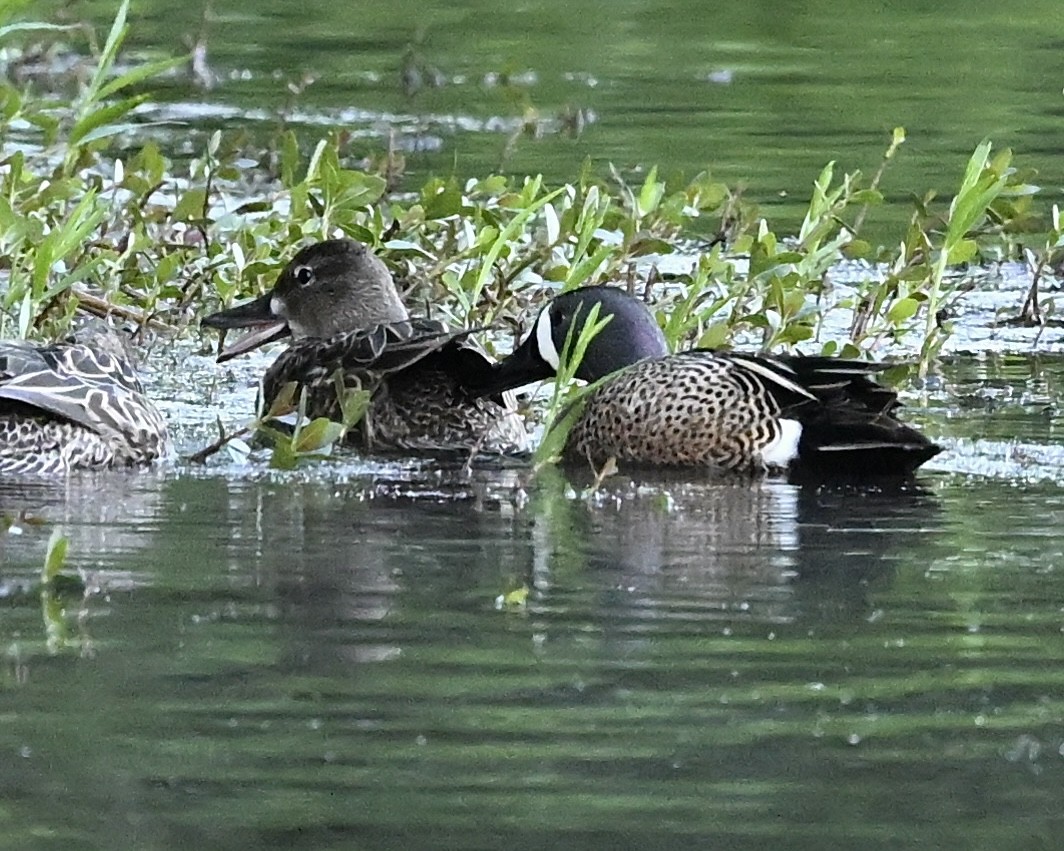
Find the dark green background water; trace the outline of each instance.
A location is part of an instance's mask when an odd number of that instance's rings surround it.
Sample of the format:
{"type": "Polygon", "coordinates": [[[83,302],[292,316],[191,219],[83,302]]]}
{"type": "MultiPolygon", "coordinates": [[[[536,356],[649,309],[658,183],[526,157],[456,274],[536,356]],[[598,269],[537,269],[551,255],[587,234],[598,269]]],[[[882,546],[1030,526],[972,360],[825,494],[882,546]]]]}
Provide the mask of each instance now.
{"type": "MultiPolygon", "coordinates": [[[[1053,356],[951,360],[910,414],[948,449],[907,493],[802,491],[786,484],[616,478],[586,505],[564,480],[485,470],[466,480],[425,464],[338,464],[287,477],[235,465],[77,478],[56,487],[0,482],[0,510],[47,520],[0,539],[0,848],[80,848],[1057,848],[1064,823],[1064,458],[1058,400],[1064,366],[1053,356]],[[55,526],[70,536],[70,567],[82,572],[88,592],[56,601],[34,589],[47,538],[55,526]],[[498,611],[494,600],[523,581],[532,588],[526,608],[498,611]]],[[[572,180],[584,159],[691,174],[706,166],[794,220],[815,174],[832,157],[847,167],[874,168],[892,126],[905,124],[911,139],[885,184],[900,221],[907,192],[954,186],[970,150],[986,134],[1041,170],[1047,193],[1060,192],[1061,22],[1059,2],[930,4],[925,3],[563,4],[218,3],[207,28],[210,63],[222,81],[209,93],[174,83],[163,116],[175,149],[215,124],[267,139],[288,99],[284,80],[314,69],[320,80],[288,107],[310,138],[342,119],[366,153],[380,151],[393,128],[412,173],[482,174],[498,164],[510,125],[526,100],[548,117],[571,103],[598,115],[577,140],[556,133],[517,142],[506,168],[572,180]],[[410,41],[448,80],[408,98],[398,85],[402,55],[410,41]],[[513,89],[483,83],[487,73],[534,71],[536,82],[513,89]]],[[[132,40],[141,48],[174,51],[199,30],[199,6],[137,2],[132,40]]],[[[112,3],[72,3],[73,14],[109,18],[112,3]]]]}
{"type": "MultiPolygon", "coordinates": [[[[478,177],[500,166],[514,174],[543,173],[554,181],[573,180],[587,157],[603,175],[611,162],[623,172],[659,165],[662,174],[692,177],[705,167],[795,228],[818,171],[832,159],[844,170],[875,171],[895,126],[906,127],[910,139],[881,184],[893,206],[868,222],[884,240],[900,238],[910,195],[955,190],[969,154],[984,137],[1017,151],[1019,167],[1033,168],[1051,200],[1058,200],[1064,183],[1064,49],[1058,0],[935,2],[917,0],[706,3],[568,2],[536,0],[520,3],[406,1],[363,3],[215,0],[203,26],[203,4],[137,0],[131,42],[140,48],[180,54],[202,32],[217,86],[208,92],[174,84],[171,97],[212,107],[166,115],[198,126],[259,127],[264,139],[277,127],[279,111],[313,141],[332,123],[353,131],[355,155],[380,154],[392,136],[405,155],[411,186],[430,173],[478,177]],[[550,126],[540,139],[520,137],[504,159],[508,138],[526,108],[551,121],[566,108],[591,110],[596,117],[576,140],[550,126]],[[421,66],[436,69],[442,85],[405,96],[401,82],[404,55],[411,46],[421,66]],[[288,93],[287,84],[309,73],[317,79],[302,95],[288,93]],[[491,84],[491,75],[509,75],[515,84],[491,84]]],[[[71,16],[93,15],[101,24],[113,14],[114,2],[68,2],[71,16]]]]}

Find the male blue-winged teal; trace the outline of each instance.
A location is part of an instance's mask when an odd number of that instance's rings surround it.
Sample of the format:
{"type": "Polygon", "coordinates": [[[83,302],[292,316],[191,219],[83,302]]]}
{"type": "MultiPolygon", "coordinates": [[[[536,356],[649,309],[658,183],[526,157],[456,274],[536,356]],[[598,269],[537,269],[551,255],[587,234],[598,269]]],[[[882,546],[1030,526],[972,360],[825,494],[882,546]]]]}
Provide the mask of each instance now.
{"type": "Polygon", "coordinates": [[[372,390],[373,396],[364,418],[348,437],[370,451],[402,451],[514,453],[527,449],[528,436],[508,394],[473,395],[465,390],[466,380],[482,381],[492,364],[468,337],[471,331],[453,331],[436,321],[411,318],[384,263],[366,246],[349,238],[322,241],[299,251],[284,269],[272,291],[255,300],[205,317],[202,324],[215,329],[248,328],[256,329],[219,355],[220,362],[270,341],[292,335],[294,342],[268,369],[262,383],[262,402],[267,410],[286,384],[295,382],[307,391],[307,415],[341,420],[336,379],[338,372],[345,386],[372,390]]]}
{"type": "Polygon", "coordinates": [[[564,458],[600,465],[609,458],[640,464],[694,466],[744,472],[778,472],[843,477],[906,476],[942,449],[893,415],[899,404],[896,393],[869,378],[887,367],[881,364],[824,357],[774,356],[697,349],[670,356],[662,332],[644,304],[618,289],[600,286],[575,290],[555,297],[540,313],[530,334],[516,350],[493,368],[494,375],[480,386],[481,392],[498,392],[555,375],[569,334],[576,340],[593,305],[599,305],[599,318],[613,317],[588,345],[575,376],[590,382],[606,379],[589,391],[567,437],[564,458]]]}
{"type": "Polygon", "coordinates": [[[74,470],[132,466],[149,463],[166,454],[168,442],[165,422],[157,409],[146,396],[134,370],[114,332],[95,327],[71,342],[37,345],[22,341],[0,341],[0,474],[64,474],[74,470]]]}

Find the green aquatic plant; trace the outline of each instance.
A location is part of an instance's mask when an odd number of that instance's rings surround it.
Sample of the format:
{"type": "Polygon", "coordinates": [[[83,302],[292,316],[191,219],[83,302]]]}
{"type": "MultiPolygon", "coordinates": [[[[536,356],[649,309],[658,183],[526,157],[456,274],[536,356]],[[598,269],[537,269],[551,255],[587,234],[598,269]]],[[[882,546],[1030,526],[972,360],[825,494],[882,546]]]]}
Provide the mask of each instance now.
{"type": "Polygon", "coordinates": [[[341,417],[339,423],[323,417],[311,419],[306,416],[306,390],[300,391],[295,381],[285,385],[273,400],[268,410],[262,411],[255,418],[232,431],[227,431],[222,423],[218,422],[219,436],[217,440],[189,456],[187,460],[193,463],[202,463],[227,446],[236,447],[238,454],[247,454],[251,451],[242,438],[255,437],[270,446],[270,466],[276,469],[293,470],[303,460],[320,460],[328,455],[335,446],[342,444],[347,432],[361,421],[369,408],[373,392],[360,388],[350,388],[345,385],[342,374],[339,370],[334,378],[341,417]],[[284,419],[291,416],[296,424],[290,427],[284,424],[284,419]]]}
{"type": "Polygon", "coordinates": [[[1020,309],[1018,320],[1021,324],[1042,326],[1046,324],[1046,313],[1051,313],[1055,305],[1053,299],[1048,299],[1044,305],[1040,299],[1039,287],[1044,277],[1056,271],[1057,275],[1064,264],[1064,224],[1061,217],[1059,205],[1053,204],[1051,216],[1051,229],[1045,237],[1042,245],[1038,249],[1024,248],[1024,258],[1031,273],[1031,283],[1020,309]]]}
{"type": "Polygon", "coordinates": [[[71,638],[68,621],[69,600],[76,594],[85,597],[86,589],[83,581],[64,572],[70,542],[59,528],[54,528],[49,538],[40,577],[40,600],[48,652],[53,654],[70,647],[86,651],[89,645],[83,637],[71,638]]]}
{"type": "Polygon", "coordinates": [[[560,459],[570,431],[580,415],[588,393],[596,387],[597,382],[579,388],[573,383],[590,343],[614,317],[608,316],[599,319],[599,304],[594,304],[584,322],[571,324],[561,352],[555,380],[552,384],[552,393],[546,414],[547,430],[533,457],[533,468],[537,470],[560,459]],[[580,333],[574,333],[578,324],[580,333]]]}
{"type": "Polygon", "coordinates": [[[929,278],[924,308],[925,328],[920,360],[921,375],[925,373],[931,358],[940,350],[944,336],[944,323],[939,312],[947,269],[958,264],[972,261],[978,253],[978,247],[971,234],[981,219],[987,216],[994,202],[1009,186],[1011,151],[1005,149],[994,160],[990,159],[991,143],[985,140],[976,149],[969,161],[959,190],[951,202],[945,232],[936,253],[929,278]]]}
{"type": "MultiPolygon", "coordinates": [[[[152,331],[182,334],[215,305],[258,294],[271,284],[294,244],[343,232],[374,247],[406,285],[412,305],[423,303],[456,325],[522,325],[550,293],[610,281],[642,294],[655,312],[671,347],[748,345],[850,355],[902,343],[927,369],[949,334],[949,311],[963,293],[957,273],[982,257],[1020,257],[1033,250],[1032,268],[1044,274],[1059,258],[1059,239],[1033,206],[1037,191],[1004,150],[991,157],[989,143],[978,146],[947,209],[932,193],[917,197],[908,227],[884,248],[862,237],[866,221],[881,201],[880,181],[905,144],[905,132],[896,128],[871,179],[830,162],[815,176],[805,217],[794,234],[779,230],[743,195],[704,172],[689,180],[663,177],[660,171],[598,173],[589,160],[570,183],[552,186],[538,176],[431,177],[416,191],[393,195],[389,176],[351,167],[350,139],[338,130],[308,144],[284,127],[265,149],[255,149],[239,131],[210,133],[188,160],[174,160],[152,140],[130,149],[140,130],[132,110],[150,96],[153,83],[188,57],[132,61],[123,53],[131,6],[124,0],[99,50],[93,48],[68,97],[0,84],[0,137],[38,142],[6,155],[0,169],[0,244],[9,272],[0,293],[0,333],[34,337],[65,333],[77,312],[112,313],[152,331]],[[841,268],[847,272],[847,287],[835,286],[841,268]],[[125,139],[121,159],[115,155],[117,137],[125,139]]],[[[0,39],[7,47],[32,36],[76,43],[85,29],[17,21],[11,10],[30,11],[25,2],[0,9],[0,39]]]]}
{"type": "Polygon", "coordinates": [[[54,582],[64,567],[69,546],[69,541],[57,527],[50,536],[46,550],[45,558],[41,574],[41,582],[43,586],[54,582]]]}
{"type": "Polygon", "coordinates": [[[335,446],[342,444],[347,432],[361,421],[367,412],[372,395],[369,390],[345,388],[342,373],[337,372],[336,387],[342,415],[340,423],[322,417],[310,419],[306,414],[306,389],[300,393],[298,405],[294,406],[290,402],[298,387],[293,383],[286,386],[274,401],[270,411],[257,423],[257,433],[272,444],[270,466],[277,469],[294,469],[303,459],[320,460],[328,455],[335,446]],[[295,424],[291,431],[281,429],[270,422],[287,413],[295,413],[295,424]]]}

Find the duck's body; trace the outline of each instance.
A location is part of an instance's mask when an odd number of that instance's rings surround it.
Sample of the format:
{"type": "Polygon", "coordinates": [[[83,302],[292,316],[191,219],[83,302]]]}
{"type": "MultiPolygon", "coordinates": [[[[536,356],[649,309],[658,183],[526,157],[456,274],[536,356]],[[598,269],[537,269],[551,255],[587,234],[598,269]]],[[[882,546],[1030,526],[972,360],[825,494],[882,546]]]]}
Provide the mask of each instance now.
{"type": "Polygon", "coordinates": [[[307,392],[306,413],[310,416],[341,420],[337,375],[344,386],[373,392],[365,417],[349,432],[349,440],[369,451],[401,451],[515,453],[527,449],[528,437],[511,399],[498,394],[482,397],[467,391],[466,382],[480,383],[493,365],[468,337],[470,331],[449,331],[439,322],[410,318],[385,265],[362,244],[349,240],[328,240],[301,250],[285,269],[273,291],[248,304],[206,317],[204,325],[219,328],[261,326],[264,330],[248,343],[243,341],[221,355],[220,361],[289,332],[297,339],[269,368],[263,379],[262,401],[266,410],[287,384],[294,382],[307,392]]]}
{"type": "Polygon", "coordinates": [[[593,287],[560,295],[539,314],[534,331],[516,351],[494,368],[494,376],[481,388],[486,392],[515,387],[556,373],[567,335],[577,335],[593,305],[599,305],[599,318],[613,317],[589,345],[576,376],[600,383],[579,400],[580,410],[571,424],[563,454],[566,459],[600,465],[610,458],[635,464],[693,466],[732,472],[780,472],[856,478],[907,475],[941,449],[892,414],[899,405],[896,394],[869,378],[886,367],[880,364],[820,357],[775,357],[698,349],[670,356],[662,333],[643,304],[617,289],[593,287]]]}
{"type": "Polygon", "coordinates": [[[501,397],[481,398],[466,392],[463,382],[488,374],[492,362],[467,339],[470,331],[450,331],[441,323],[428,320],[410,320],[347,332],[327,339],[305,338],[296,342],[278,357],[263,377],[262,394],[267,409],[287,384],[294,382],[307,391],[307,415],[342,421],[336,375],[341,374],[344,388],[372,390],[372,399],[361,421],[349,431],[349,439],[368,451],[473,452],[504,454],[526,451],[528,436],[512,402],[501,397]]]}
{"type": "Polygon", "coordinates": [[[127,358],[97,335],[92,341],[38,346],[22,341],[0,341],[0,474],[64,474],[74,470],[133,466],[151,463],[167,452],[167,432],[162,416],[146,396],[134,370],[127,358]]]}

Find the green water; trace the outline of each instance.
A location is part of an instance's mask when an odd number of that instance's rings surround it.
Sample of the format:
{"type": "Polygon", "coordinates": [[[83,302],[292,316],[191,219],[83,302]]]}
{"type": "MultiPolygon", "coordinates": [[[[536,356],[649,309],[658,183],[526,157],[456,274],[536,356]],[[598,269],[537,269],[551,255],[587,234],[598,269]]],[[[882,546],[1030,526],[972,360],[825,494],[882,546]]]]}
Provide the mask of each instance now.
{"type": "MultiPolygon", "coordinates": [[[[472,481],[369,476],[311,482],[168,475],[89,477],[28,495],[36,516],[61,519],[90,593],[66,598],[66,612],[16,585],[33,578],[48,530],[31,528],[5,540],[0,691],[0,846],[15,848],[749,848],[1057,848],[1064,747],[1063,490],[1056,484],[1031,485],[929,472],[920,488],[901,493],[802,491],[786,484],[614,479],[590,505],[566,497],[564,482],[549,477],[524,492],[511,473],[480,471],[472,481]],[[526,606],[499,610],[495,598],[524,581],[530,590],[526,606]]],[[[4,488],[5,507],[28,499],[4,488]]]]}
{"type": "MultiPolygon", "coordinates": [[[[207,91],[173,80],[166,96],[181,103],[229,108],[144,116],[172,121],[179,149],[191,129],[221,126],[266,141],[284,117],[288,126],[302,127],[308,144],[332,124],[352,132],[351,161],[386,150],[390,135],[405,156],[408,185],[417,186],[429,173],[475,177],[501,167],[514,174],[544,173],[552,180],[574,180],[586,157],[603,176],[612,162],[625,176],[657,164],[664,175],[691,177],[706,168],[756,201],[781,225],[796,227],[817,173],[831,159],[842,169],[875,172],[894,126],[906,127],[910,139],[881,183],[889,204],[867,223],[883,239],[900,239],[912,194],[956,189],[967,158],[984,136],[1017,150],[1017,167],[1032,168],[1051,201],[1059,199],[1064,180],[1060,146],[1062,96],[1060,6],[1055,0],[929,4],[923,0],[860,2],[657,3],[532,0],[517,5],[404,0],[383,4],[215,0],[203,26],[203,5],[139,0],[134,9],[131,42],[140,49],[181,54],[202,32],[216,86],[207,91]],[[527,109],[549,122],[539,139],[520,135],[505,156],[509,138],[527,109]],[[560,131],[555,118],[568,108],[595,114],[577,139],[560,131]],[[411,46],[424,85],[409,97],[400,82],[405,55],[411,46]],[[310,74],[316,79],[301,95],[289,93],[288,84],[310,74]]],[[[114,2],[63,3],[72,17],[91,16],[103,25],[113,13],[114,2]]],[[[41,13],[57,3],[37,2],[41,13]]]]}

